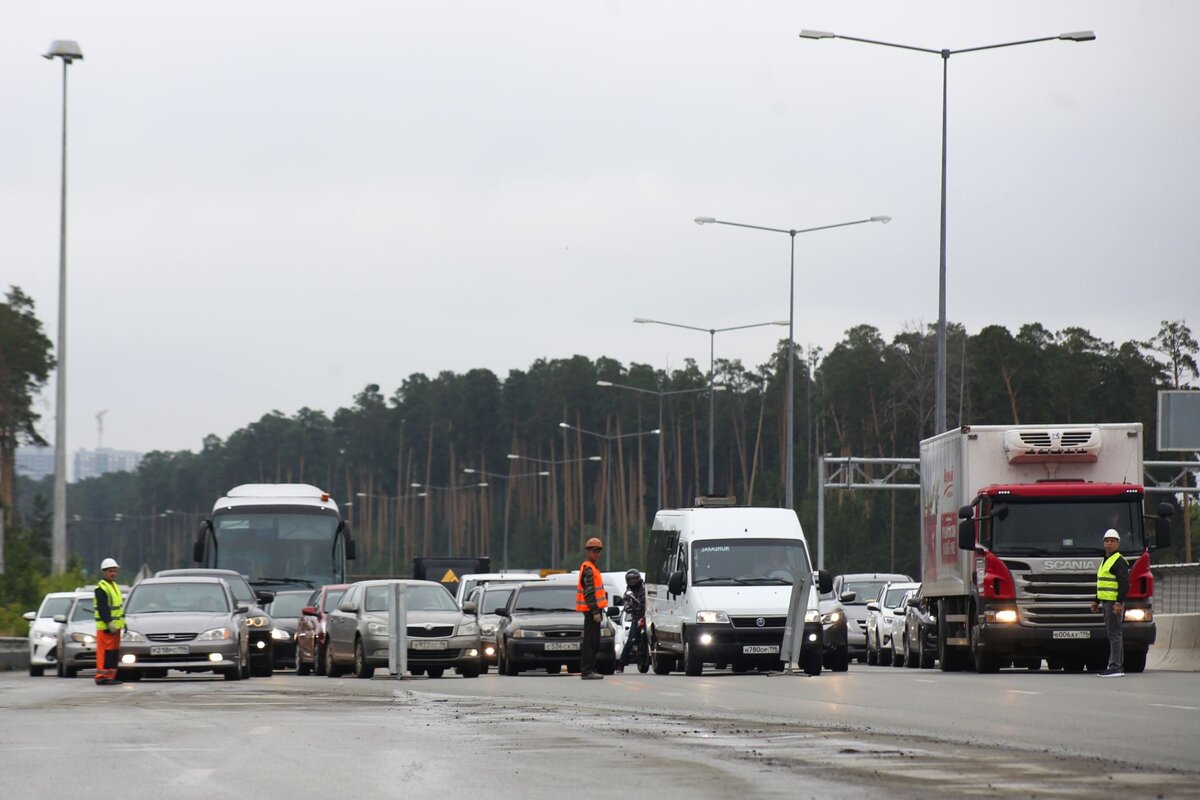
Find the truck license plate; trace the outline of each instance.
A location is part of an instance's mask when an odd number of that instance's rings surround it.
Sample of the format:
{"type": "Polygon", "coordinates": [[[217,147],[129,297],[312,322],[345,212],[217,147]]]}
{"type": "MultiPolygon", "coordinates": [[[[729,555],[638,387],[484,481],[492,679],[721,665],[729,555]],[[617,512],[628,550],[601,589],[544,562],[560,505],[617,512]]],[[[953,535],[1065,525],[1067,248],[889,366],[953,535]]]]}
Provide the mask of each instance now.
{"type": "Polygon", "coordinates": [[[411,649],[416,650],[430,651],[435,650],[444,650],[448,649],[448,645],[446,641],[438,640],[416,640],[411,643],[411,649]]]}
{"type": "Polygon", "coordinates": [[[187,655],[190,651],[189,646],[185,645],[167,645],[163,646],[150,646],[150,655],[187,655]]]}
{"type": "Polygon", "coordinates": [[[545,651],[576,651],[580,650],[580,642],[547,642],[544,646],[545,651]]]}
{"type": "Polygon", "coordinates": [[[1056,630],[1052,632],[1052,639],[1091,639],[1091,631],[1087,630],[1056,630]]]}
{"type": "Polygon", "coordinates": [[[743,647],[743,654],[778,654],[780,651],[780,646],[770,645],[747,645],[743,647]]]}

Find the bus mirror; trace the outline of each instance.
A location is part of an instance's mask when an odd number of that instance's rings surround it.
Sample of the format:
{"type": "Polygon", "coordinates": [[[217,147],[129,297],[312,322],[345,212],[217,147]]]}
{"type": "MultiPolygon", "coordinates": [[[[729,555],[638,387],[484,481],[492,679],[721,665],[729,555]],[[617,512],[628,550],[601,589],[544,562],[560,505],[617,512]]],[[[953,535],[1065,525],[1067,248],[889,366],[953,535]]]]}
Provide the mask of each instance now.
{"type": "Polygon", "coordinates": [[[1158,503],[1157,511],[1157,515],[1163,518],[1170,519],[1173,515],[1174,510],[1172,504],[1165,502],[1158,503]]]}
{"type": "Polygon", "coordinates": [[[833,581],[832,574],[822,568],[817,571],[817,578],[818,592],[822,594],[828,593],[832,591],[833,581]]]}
{"type": "Polygon", "coordinates": [[[958,533],[958,548],[961,550],[974,550],[976,545],[975,536],[975,525],[973,520],[965,519],[959,522],[958,533]]]}
{"type": "Polygon", "coordinates": [[[356,560],[356,548],[355,541],[347,534],[345,537],[345,555],[347,560],[356,560]]]}
{"type": "Polygon", "coordinates": [[[204,559],[204,542],[202,538],[195,540],[193,548],[193,561],[196,563],[202,563],[204,559]]]}
{"type": "Polygon", "coordinates": [[[1171,528],[1170,519],[1165,516],[1158,516],[1155,520],[1155,543],[1157,548],[1165,548],[1170,547],[1171,541],[1171,528]]]}

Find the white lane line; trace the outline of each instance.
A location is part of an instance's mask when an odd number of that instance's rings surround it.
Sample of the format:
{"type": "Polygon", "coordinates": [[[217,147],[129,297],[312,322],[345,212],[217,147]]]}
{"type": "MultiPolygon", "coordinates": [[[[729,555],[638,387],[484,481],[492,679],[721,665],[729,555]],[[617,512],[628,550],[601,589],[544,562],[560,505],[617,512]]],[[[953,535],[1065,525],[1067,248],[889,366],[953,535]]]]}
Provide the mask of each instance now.
{"type": "Polygon", "coordinates": [[[1007,690],[1009,693],[1025,695],[1038,695],[1043,694],[1040,692],[1031,691],[1013,690],[1007,690]]]}
{"type": "Polygon", "coordinates": [[[918,679],[913,679],[913,682],[930,683],[936,683],[937,681],[933,679],[922,679],[916,678],[918,679]]]}
{"type": "Polygon", "coordinates": [[[1153,703],[1148,705],[1159,707],[1169,708],[1181,710],[1200,710],[1200,707],[1186,706],[1182,705],[1162,704],[1153,703]]]}
{"type": "Polygon", "coordinates": [[[677,692],[661,691],[658,693],[664,696],[675,697],[680,697],[684,694],[677,692]]]}

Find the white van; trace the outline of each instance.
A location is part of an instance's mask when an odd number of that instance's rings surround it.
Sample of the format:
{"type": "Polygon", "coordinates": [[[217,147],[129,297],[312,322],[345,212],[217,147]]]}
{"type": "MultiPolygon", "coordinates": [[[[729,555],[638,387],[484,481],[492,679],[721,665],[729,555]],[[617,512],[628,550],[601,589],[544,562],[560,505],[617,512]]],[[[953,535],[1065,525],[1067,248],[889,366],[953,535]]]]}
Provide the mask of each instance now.
{"type": "MultiPolygon", "coordinates": [[[[804,535],[794,511],[787,509],[722,506],[658,511],[646,552],[647,623],[654,671],[661,676],[679,668],[689,675],[699,675],[705,663],[742,672],[752,669],[779,669],[785,656],[781,651],[794,579],[813,570],[804,535]]],[[[817,591],[830,591],[833,577],[822,570],[814,581],[805,616],[801,661],[806,674],[820,674],[823,646],[817,591]]]]}

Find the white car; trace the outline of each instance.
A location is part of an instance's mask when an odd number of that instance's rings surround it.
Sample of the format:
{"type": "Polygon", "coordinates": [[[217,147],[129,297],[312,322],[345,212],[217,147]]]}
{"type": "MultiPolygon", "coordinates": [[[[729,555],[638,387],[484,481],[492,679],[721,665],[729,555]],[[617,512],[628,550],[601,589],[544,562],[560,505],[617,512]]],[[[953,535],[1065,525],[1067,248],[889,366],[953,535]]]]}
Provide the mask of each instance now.
{"type": "Polygon", "coordinates": [[[46,667],[56,667],[58,662],[57,651],[58,633],[62,623],[56,622],[54,617],[65,615],[78,592],[53,592],[45,595],[37,612],[27,612],[22,616],[31,623],[28,636],[30,652],[29,672],[30,676],[42,676],[46,667]]]}
{"type": "Polygon", "coordinates": [[[919,589],[920,584],[914,582],[886,583],[878,598],[867,604],[868,615],[867,622],[867,664],[892,665],[894,655],[893,637],[895,632],[903,628],[906,607],[902,603],[904,596],[911,590],[919,589]]]}
{"type": "Polygon", "coordinates": [[[529,572],[507,571],[507,572],[465,574],[460,577],[455,596],[456,603],[461,607],[463,603],[468,600],[476,587],[491,584],[514,584],[542,580],[542,576],[535,572],[529,572]]]}
{"type": "Polygon", "coordinates": [[[907,613],[910,598],[914,597],[918,594],[919,588],[906,591],[901,600],[900,607],[895,611],[892,627],[892,649],[893,655],[891,664],[895,667],[904,666],[908,658],[907,635],[907,613]]]}

